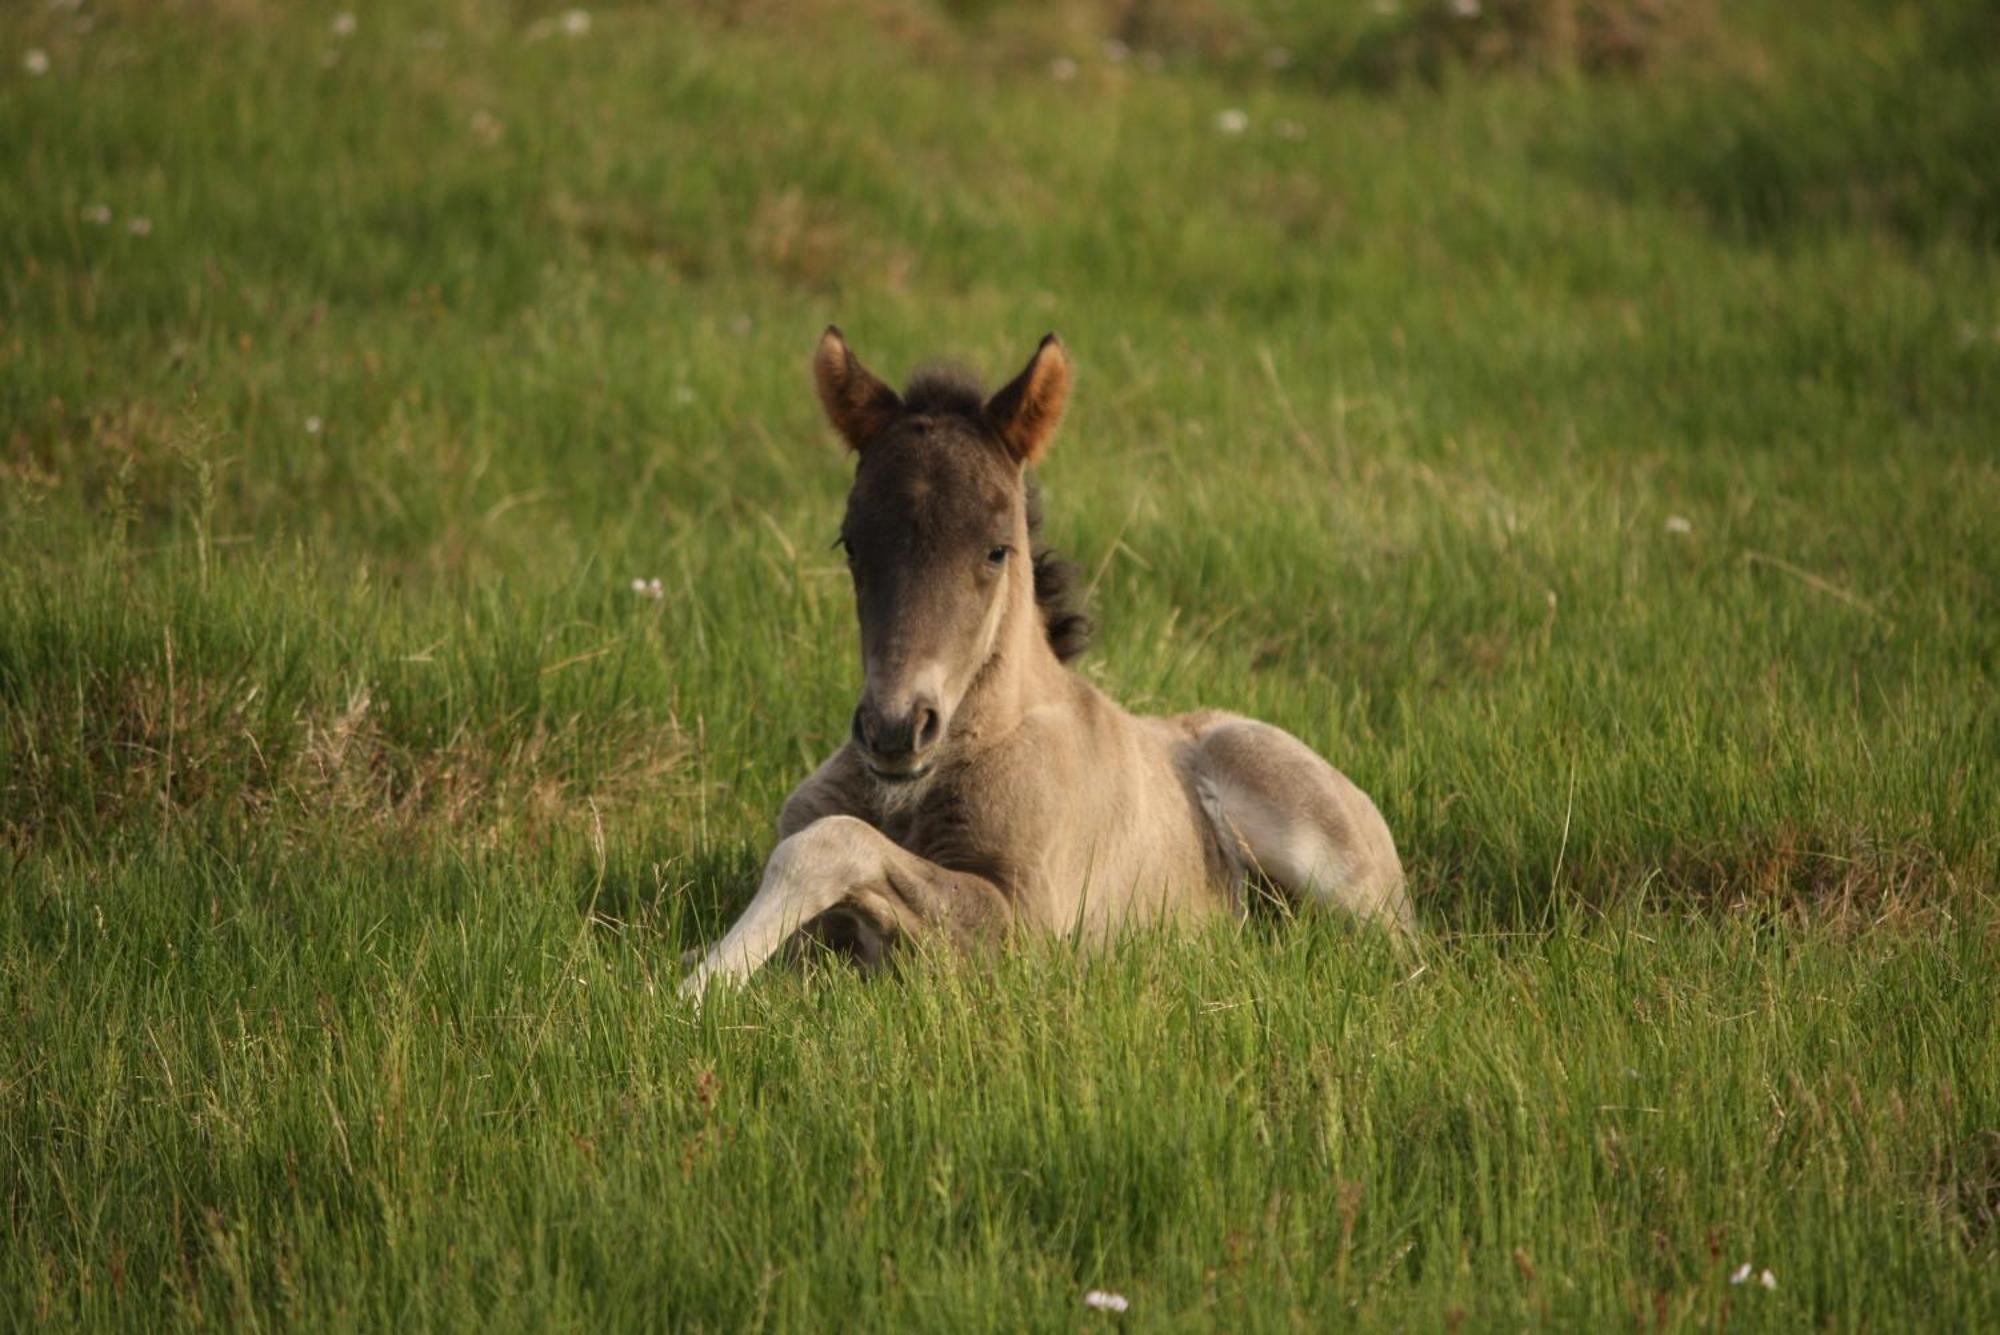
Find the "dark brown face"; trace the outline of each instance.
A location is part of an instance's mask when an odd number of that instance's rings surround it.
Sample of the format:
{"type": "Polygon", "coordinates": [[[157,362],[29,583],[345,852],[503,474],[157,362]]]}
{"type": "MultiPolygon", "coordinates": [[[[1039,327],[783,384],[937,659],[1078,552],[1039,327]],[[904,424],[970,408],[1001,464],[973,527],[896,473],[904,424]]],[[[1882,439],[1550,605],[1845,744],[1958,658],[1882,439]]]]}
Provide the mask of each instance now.
{"type": "Polygon", "coordinates": [[[910,782],[928,773],[950,736],[953,717],[982,672],[1002,649],[1010,618],[1036,615],[1026,507],[1025,469],[1041,453],[1059,420],[1068,384],[1067,356],[1050,335],[1020,376],[988,400],[955,380],[921,380],[901,397],[861,366],[837,331],[829,328],[814,359],[817,389],[831,421],[860,457],[840,536],[854,577],[865,683],[853,720],[854,739],[869,770],[885,783],[910,782]]]}
{"type": "Polygon", "coordinates": [[[855,584],[864,681],[852,728],[869,768],[887,782],[920,777],[947,738],[957,706],[995,652],[1009,615],[1034,614],[1022,469],[993,440],[960,423],[916,418],[873,443],[860,462],[841,533],[855,584]]]}

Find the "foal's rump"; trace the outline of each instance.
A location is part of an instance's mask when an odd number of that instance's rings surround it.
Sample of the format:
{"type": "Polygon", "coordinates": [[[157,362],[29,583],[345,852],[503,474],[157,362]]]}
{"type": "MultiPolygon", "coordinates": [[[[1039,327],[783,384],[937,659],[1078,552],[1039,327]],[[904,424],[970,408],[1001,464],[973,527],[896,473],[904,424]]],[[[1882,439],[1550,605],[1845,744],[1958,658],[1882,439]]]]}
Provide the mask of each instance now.
{"type": "Polygon", "coordinates": [[[1188,767],[1201,808],[1226,854],[1237,860],[1239,871],[1259,871],[1299,903],[1340,908],[1361,919],[1415,935],[1415,921],[1397,851],[1383,816],[1365,793],[1302,741],[1275,726],[1225,713],[1209,712],[1173,720],[1188,732],[1188,767]]]}

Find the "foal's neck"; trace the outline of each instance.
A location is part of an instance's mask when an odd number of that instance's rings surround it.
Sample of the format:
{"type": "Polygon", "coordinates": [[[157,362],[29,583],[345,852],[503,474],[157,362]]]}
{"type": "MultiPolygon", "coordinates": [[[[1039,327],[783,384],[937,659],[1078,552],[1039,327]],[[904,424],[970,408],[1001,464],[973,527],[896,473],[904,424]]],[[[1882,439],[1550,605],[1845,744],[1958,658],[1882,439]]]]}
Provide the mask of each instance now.
{"type": "Polygon", "coordinates": [[[967,736],[990,739],[1005,736],[1032,709],[1059,699],[1068,673],[1049,644],[1041,612],[1030,587],[1009,609],[994,655],[960,706],[959,715],[967,736]]]}

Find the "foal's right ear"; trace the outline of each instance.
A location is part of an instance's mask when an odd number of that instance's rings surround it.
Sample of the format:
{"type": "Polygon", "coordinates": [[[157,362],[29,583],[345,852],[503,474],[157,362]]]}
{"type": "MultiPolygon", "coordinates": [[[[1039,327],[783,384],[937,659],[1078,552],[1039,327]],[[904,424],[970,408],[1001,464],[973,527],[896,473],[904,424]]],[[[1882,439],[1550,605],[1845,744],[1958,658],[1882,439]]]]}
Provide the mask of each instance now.
{"type": "Polygon", "coordinates": [[[852,353],[837,327],[829,326],[820,340],[814,359],[814,374],[818,394],[829,420],[851,449],[859,451],[881,434],[902,410],[902,402],[891,388],[867,370],[852,353]]]}

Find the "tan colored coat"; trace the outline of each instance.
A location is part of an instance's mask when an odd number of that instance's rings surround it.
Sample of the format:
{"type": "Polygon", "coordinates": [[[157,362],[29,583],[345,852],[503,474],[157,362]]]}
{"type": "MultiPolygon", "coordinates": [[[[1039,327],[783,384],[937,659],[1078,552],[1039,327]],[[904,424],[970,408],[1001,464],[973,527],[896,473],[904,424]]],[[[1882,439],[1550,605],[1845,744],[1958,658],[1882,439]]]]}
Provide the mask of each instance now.
{"type": "Polygon", "coordinates": [[[898,937],[941,936],[966,945],[1023,929],[1107,941],[1133,922],[1188,921],[1241,910],[1247,876],[1256,871],[1302,903],[1330,905],[1412,937],[1415,923],[1393,839],[1372,801],[1312,750],[1280,729],[1217,711],[1152,719],[1131,715],[1057,658],[1037,603],[1024,473],[1053,435],[1069,382],[1067,357],[1051,336],[1018,379],[984,404],[913,384],[906,401],[868,374],[831,329],[815,361],[820,394],[835,425],[863,457],[843,534],[855,567],[866,682],[852,738],[794,792],[780,814],[779,840],[751,905],[685,981],[683,993],[699,997],[715,979],[744,979],[802,928],[871,960],[898,937]]]}

